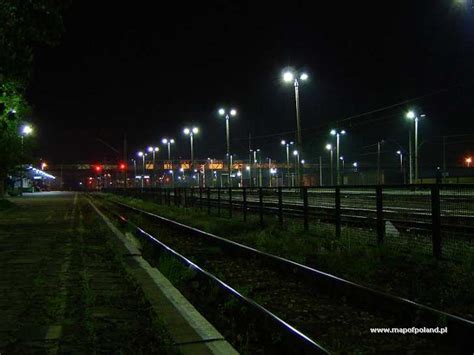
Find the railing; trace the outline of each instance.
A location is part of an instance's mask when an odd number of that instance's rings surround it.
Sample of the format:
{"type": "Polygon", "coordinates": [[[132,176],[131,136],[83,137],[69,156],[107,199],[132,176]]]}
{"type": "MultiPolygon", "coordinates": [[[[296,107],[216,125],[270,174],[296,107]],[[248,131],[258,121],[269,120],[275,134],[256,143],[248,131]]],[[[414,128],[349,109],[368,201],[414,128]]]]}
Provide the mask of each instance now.
{"type": "Polygon", "coordinates": [[[151,200],[159,204],[199,208],[208,214],[223,217],[225,213],[230,218],[241,218],[246,221],[252,216],[256,216],[262,225],[274,222],[283,225],[295,221],[301,221],[305,231],[311,231],[311,235],[325,234],[337,240],[368,245],[385,245],[409,252],[416,251],[436,257],[461,259],[474,254],[474,187],[470,185],[435,185],[365,186],[345,186],[288,188],[284,187],[268,188],[152,188],[109,189],[104,191],[151,200]]]}

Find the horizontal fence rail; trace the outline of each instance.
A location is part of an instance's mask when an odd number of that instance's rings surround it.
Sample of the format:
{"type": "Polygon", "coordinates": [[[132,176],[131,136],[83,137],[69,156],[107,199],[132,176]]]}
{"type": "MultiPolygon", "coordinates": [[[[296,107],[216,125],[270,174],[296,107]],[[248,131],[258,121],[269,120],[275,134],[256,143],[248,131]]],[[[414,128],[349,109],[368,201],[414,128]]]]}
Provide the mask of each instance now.
{"type": "Polygon", "coordinates": [[[304,229],[333,235],[334,238],[370,245],[384,245],[409,251],[414,250],[440,258],[460,259],[474,254],[474,185],[452,185],[432,184],[434,185],[366,186],[306,187],[296,188],[279,187],[271,188],[150,188],[104,189],[103,191],[142,199],[169,206],[196,207],[210,215],[248,220],[250,215],[256,216],[262,225],[274,221],[283,225],[289,221],[300,220],[304,229]]]}

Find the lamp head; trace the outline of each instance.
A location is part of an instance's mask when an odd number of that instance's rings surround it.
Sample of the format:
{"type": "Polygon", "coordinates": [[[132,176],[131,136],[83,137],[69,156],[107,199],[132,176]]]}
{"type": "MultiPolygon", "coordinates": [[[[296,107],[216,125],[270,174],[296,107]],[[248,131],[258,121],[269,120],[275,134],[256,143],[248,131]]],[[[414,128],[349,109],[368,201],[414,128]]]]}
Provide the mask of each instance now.
{"type": "Polygon", "coordinates": [[[163,137],[162,142],[163,144],[167,144],[168,143],[168,139],[164,138],[163,137]]]}
{"type": "Polygon", "coordinates": [[[332,145],[330,144],[326,144],[325,148],[327,149],[325,150],[330,150],[328,151],[332,150],[332,145]]]}
{"type": "Polygon", "coordinates": [[[300,75],[300,79],[303,81],[309,80],[308,79],[309,77],[307,73],[303,73],[300,75]]]}
{"type": "Polygon", "coordinates": [[[21,131],[23,135],[28,135],[32,133],[33,132],[33,128],[29,125],[25,125],[23,126],[21,131]]]}
{"type": "Polygon", "coordinates": [[[415,118],[415,114],[414,111],[409,111],[406,115],[407,118],[409,119],[413,119],[415,118]]]}
{"type": "Polygon", "coordinates": [[[282,140],[281,143],[281,145],[286,145],[286,141],[284,140],[282,140]]]}
{"type": "Polygon", "coordinates": [[[196,127],[193,127],[192,131],[195,135],[196,134],[199,132],[199,129],[196,127]]]}
{"type": "Polygon", "coordinates": [[[184,128],[183,133],[187,135],[191,134],[189,133],[191,132],[189,128],[184,128]]]}
{"type": "Polygon", "coordinates": [[[330,134],[334,136],[335,134],[336,136],[336,132],[337,133],[335,129],[332,129],[330,132],[330,134]]]}
{"type": "Polygon", "coordinates": [[[231,109],[230,111],[230,115],[232,116],[236,116],[237,115],[237,111],[235,109],[231,109]]]}
{"type": "Polygon", "coordinates": [[[283,81],[287,83],[289,83],[293,82],[294,78],[294,76],[292,72],[288,71],[287,71],[283,73],[283,81]]]}
{"type": "Polygon", "coordinates": [[[219,115],[223,116],[224,114],[225,116],[225,109],[221,108],[218,110],[219,115]]]}

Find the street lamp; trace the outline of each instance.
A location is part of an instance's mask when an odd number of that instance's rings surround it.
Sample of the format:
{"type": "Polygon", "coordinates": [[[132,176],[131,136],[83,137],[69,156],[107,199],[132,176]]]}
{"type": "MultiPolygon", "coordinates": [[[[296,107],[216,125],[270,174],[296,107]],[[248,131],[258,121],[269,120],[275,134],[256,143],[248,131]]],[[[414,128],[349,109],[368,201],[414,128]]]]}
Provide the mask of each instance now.
{"type": "MultiPolygon", "coordinates": [[[[419,118],[422,118],[426,116],[423,114],[418,117],[414,111],[410,111],[406,114],[406,118],[414,121],[414,137],[415,159],[414,157],[415,165],[415,181],[419,180],[418,179],[418,124],[419,118]]],[[[412,143],[411,130],[410,128],[409,135],[409,147],[410,153],[409,151],[410,159],[410,183],[414,182],[413,181],[412,164],[413,159],[412,154],[412,143]]]]}
{"type": "MultiPolygon", "coordinates": [[[[309,77],[307,73],[303,73],[297,74],[291,70],[286,70],[283,74],[283,81],[287,83],[293,83],[295,92],[295,106],[296,110],[297,132],[297,148],[301,153],[303,150],[302,143],[301,126],[300,115],[299,92],[299,87],[298,74],[300,81],[306,81],[309,77]]],[[[298,175],[300,179],[300,185],[302,185],[302,178],[300,165],[298,161],[297,172],[298,170],[298,175]]]]}
{"type": "Polygon", "coordinates": [[[192,172],[192,170],[194,166],[194,135],[198,133],[199,131],[200,130],[196,127],[192,127],[194,128],[184,128],[183,132],[185,135],[189,135],[190,139],[191,160],[191,165],[190,169],[192,172]]]}
{"type": "Polygon", "coordinates": [[[336,136],[336,163],[337,181],[337,185],[340,185],[340,169],[339,165],[340,155],[340,136],[346,134],[346,131],[344,130],[340,130],[332,129],[330,132],[331,135],[336,136]]]}
{"type": "Polygon", "coordinates": [[[281,140],[281,145],[286,146],[287,165],[287,169],[288,185],[289,186],[291,185],[290,180],[291,182],[290,173],[290,155],[289,150],[290,146],[294,144],[294,142],[286,142],[285,140],[281,140]]]}
{"type": "Polygon", "coordinates": [[[230,187],[231,182],[231,178],[232,168],[230,162],[230,154],[231,156],[230,147],[230,125],[229,121],[231,116],[235,116],[237,115],[237,111],[235,109],[231,109],[227,112],[225,108],[219,108],[218,112],[220,116],[224,116],[226,121],[226,140],[228,171],[228,183],[230,187]]]}
{"type": "Polygon", "coordinates": [[[333,146],[330,144],[326,144],[325,148],[330,152],[330,173],[331,185],[334,185],[333,162],[333,146]]]}
{"type": "Polygon", "coordinates": [[[23,125],[21,128],[20,132],[21,142],[21,153],[23,154],[24,137],[29,135],[33,133],[33,129],[31,125],[23,125]]]}
{"type": "Polygon", "coordinates": [[[141,151],[140,150],[137,154],[138,156],[142,158],[142,172],[141,181],[141,185],[142,189],[144,187],[144,183],[145,167],[145,156],[146,158],[147,154],[141,151]]]}
{"type": "Polygon", "coordinates": [[[168,151],[168,159],[170,162],[171,158],[171,144],[174,144],[175,142],[175,140],[173,139],[163,138],[162,141],[163,144],[167,145],[168,151]]]}
{"type": "Polygon", "coordinates": [[[156,187],[155,174],[155,155],[159,150],[159,148],[157,147],[153,147],[151,146],[147,148],[147,151],[150,153],[152,153],[152,160],[153,166],[152,173],[152,178],[156,187]]]}
{"type": "Polygon", "coordinates": [[[466,163],[468,168],[470,168],[470,166],[472,162],[472,157],[466,157],[465,160],[466,163]]]}

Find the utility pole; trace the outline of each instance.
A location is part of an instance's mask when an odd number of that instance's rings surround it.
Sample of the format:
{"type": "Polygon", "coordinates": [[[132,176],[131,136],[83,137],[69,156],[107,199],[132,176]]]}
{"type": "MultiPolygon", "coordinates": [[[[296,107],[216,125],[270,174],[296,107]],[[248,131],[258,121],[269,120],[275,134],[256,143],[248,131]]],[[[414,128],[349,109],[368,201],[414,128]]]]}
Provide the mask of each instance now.
{"type": "Polygon", "coordinates": [[[323,179],[322,170],[322,156],[319,156],[319,186],[323,186],[322,177],[323,179]]]}
{"type": "Polygon", "coordinates": [[[123,147],[123,161],[125,165],[124,174],[124,187],[127,188],[128,170],[128,164],[126,164],[127,160],[127,140],[126,133],[124,134],[123,147]]]}

